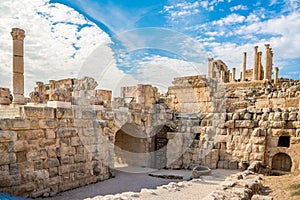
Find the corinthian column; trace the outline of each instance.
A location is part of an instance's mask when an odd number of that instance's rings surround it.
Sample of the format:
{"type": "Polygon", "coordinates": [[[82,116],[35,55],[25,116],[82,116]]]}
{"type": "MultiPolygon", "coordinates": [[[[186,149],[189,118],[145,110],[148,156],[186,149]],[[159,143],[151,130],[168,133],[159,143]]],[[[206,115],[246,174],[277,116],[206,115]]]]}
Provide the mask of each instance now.
{"type": "Polygon", "coordinates": [[[242,72],[241,81],[245,81],[246,80],[245,76],[246,78],[246,65],[247,53],[245,52],[243,52],[243,59],[242,72]]]}
{"type": "Polygon", "coordinates": [[[258,46],[254,46],[254,55],[253,70],[253,76],[252,80],[258,80],[258,46]]]}
{"type": "Polygon", "coordinates": [[[258,52],[258,80],[261,80],[262,78],[262,61],[261,63],[262,56],[262,52],[258,52]]]}
{"type": "Polygon", "coordinates": [[[269,80],[268,76],[269,70],[269,50],[270,44],[265,44],[266,51],[265,53],[265,57],[264,72],[264,80],[269,80]]]}
{"type": "Polygon", "coordinates": [[[278,83],[278,76],[279,68],[277,67],[275,68],[274,79],[274,85],[276,86],[278,83]]]}
{"type": "Polygon", "coordinates": [[[16,104],[25,104],[24,91],[24,52],[23,43],[25,36],[25,31],[21,29],[17,28],[13,28],[11,34],[13,41],[13,73],[12,77],[13,91],[13,103],[16,104]]]}

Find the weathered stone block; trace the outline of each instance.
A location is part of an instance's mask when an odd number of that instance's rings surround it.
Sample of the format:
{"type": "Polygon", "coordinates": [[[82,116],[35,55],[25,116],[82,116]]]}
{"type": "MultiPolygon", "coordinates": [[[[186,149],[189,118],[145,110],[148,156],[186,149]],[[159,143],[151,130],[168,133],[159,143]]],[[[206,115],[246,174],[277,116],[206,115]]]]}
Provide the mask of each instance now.
{"type": "Polygon", "coordinates": [[[52,129],[57,127],[57,121],[54,119],[41,119],[40,121],[39,119],[39,124],[40,128],[45,129],[52,129]]]}
{"type": "Polygon", "coordinates": [[[11,126],[13,130],[23,130],[30,129],[30,126],[31,124],[29,119],[10,119],[11,123],[11,126]]]}
{"type": "Polygon", "coordinates": [[[13,142],[15,142],[17,139],[17,133],[14,131],[6,131],[0,130],[0,143],[13,142]]]}
{"type": "Polygon", "coordinates": [[[44,162],[44,166],[47,170],[47,168],[51,168],[58,167],[60,164],[58,159],[56,158],[47,158],[44,162]]]}
{"type": "Polygon", "coordinates": [[[21,112],[22,112],[22,116],[25,118],[34,118],[47,119],[51,118],[51,119],[55,118],[55,110],[54,108],[44,107],[32,107],[24,106],[21,112]]]}
{"type": "Polygon", "coordinates": [[[47,150],[45,149],[41,149],[37,150],[33,150],[28,152],[26,156],[28,157],[26,158],[30,161],[33,161],[42,159],[46,159],[48,157],[47,152],[47,150]]]}
{"type": "Polygon", "coordinates": [[[72,137],[71,140],[71,146],[73,147],[82,145],[81,138],[79,137],[72,137]]]}
{"type": "Polygon", "coordinates": [[[46,138],[49,139],[55,139],[56,138],[55,129],[46,129],[45,134],[46,134],[46,138]]]}
{"type": "Polygon", "coordinates": [[[253,128],[255,125],[254,121],[250,120],[236,120],[235,123],[235,127],[238,128],[253,128]]]}
{"type": "Polygon", "coordinates": [[[286,122],[284,121],[273,121],[271,122],[270,123],[270,128],[285,128],[286,124],[286,122]]]}
{"type": "Polygon", "coordinates": [[[56,111],[56,117],[59,119],[70,119],[74,118],[73,111],[72,109],[66,108],[57,108],[56,111]]]}
{"type": "Polygon", "coordinates": [[[0,165],[3,165],[16,163],[17,159],[16,158],[16,154],[14,153],[2,153],[0,154],[1,158],[0,161],[0,165]]]}
{"type": "Polygon", "coordinates": [[[14,145],[14,152],[19,152],[26,151],[27,149],[28,142],[25,140],[19,140],[15,142],[14,145]]]}
{"type": "Polygon", "coordinates": [[[59,128],[56,132],[56,137],[59,138],[65,138],[74,137],[78,135],[78,132],[76,128],[59,128]]]}
{"type": "Polygon", "coordinates": [[[43,138],[45,138],[45,134],[43,130],[27,130],[25,131],[18,131],[18,139],[21,140],[35,140],[43,138]]]}

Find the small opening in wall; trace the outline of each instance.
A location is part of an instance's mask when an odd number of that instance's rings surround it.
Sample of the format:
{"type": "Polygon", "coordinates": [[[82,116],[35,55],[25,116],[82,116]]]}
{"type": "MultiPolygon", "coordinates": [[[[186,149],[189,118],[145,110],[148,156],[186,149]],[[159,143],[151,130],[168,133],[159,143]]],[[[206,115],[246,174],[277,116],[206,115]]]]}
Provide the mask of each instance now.
{"type": "Polygon", "coordinates": [[[290,136],[280,136],[278,142],[278,147],[290,147],[290,136]]]}
{"type": "Polygon", "coordinates": [[[195,138],[195,140],[200,140],[200,133],[196,133],[195,138]]]}

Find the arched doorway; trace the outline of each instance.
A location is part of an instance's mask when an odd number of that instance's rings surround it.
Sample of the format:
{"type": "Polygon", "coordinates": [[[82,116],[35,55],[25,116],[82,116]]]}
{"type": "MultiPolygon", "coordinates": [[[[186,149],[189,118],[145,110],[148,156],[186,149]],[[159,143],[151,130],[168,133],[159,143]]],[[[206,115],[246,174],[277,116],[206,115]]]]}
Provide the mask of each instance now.
{"type": "Polygon", "coordinates": [[[119,130],[118,130],[115,136],[114,152],[115,160],[115,167],[130,166],[137,166],[144,167],[148,165],[148,158],[146,154],[147,154],[149,146],[149,143],[146,136],[145,132],[141,130],[141,127],[140,127],[135,124],[126,124],[119,130]]]}
{"type": "Polygon", "coordinates": [[[167,133],[170,132],[174,132],[167,126],[162,126],[159,131],[155,134],[154,141],[155,161],[155,168],[160,169],[165,168],[167,164],[167,142],[168,144],[167,133]]]}
{"type": "Polygon", "coordinates": [[[288,172],[292,171],[291,170],[292,165],[292,161],[290,157],[290,156],[284,153],[279,153],[275,155],[274,154],[272,161],[272,170],[278,170],[288,172]]]}

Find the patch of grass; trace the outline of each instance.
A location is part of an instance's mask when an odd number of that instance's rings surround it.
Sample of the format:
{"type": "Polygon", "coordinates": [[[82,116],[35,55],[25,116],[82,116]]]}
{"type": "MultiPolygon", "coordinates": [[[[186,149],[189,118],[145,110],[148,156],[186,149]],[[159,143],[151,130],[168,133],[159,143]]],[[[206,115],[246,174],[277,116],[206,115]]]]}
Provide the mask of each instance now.
{"type": "Polygon", "coordinates": [[[290,185],[290,189],[300,189],[300,184],[298,183],[290,185]]]}
{"type": "Polygon", "coordinates": [[[293,193],[292,191],[291,196],[300,196],[300,190],[294,192],[293,193]]]}
{"type": "Polygon", "coordinates": [[[291,194],[291,196],[300,196],[300,184],[298,183],[297,183],[290,185],[290,187],[289,188],[293,190],[295,190],[297,191],[293,191],[291,194]]]}

